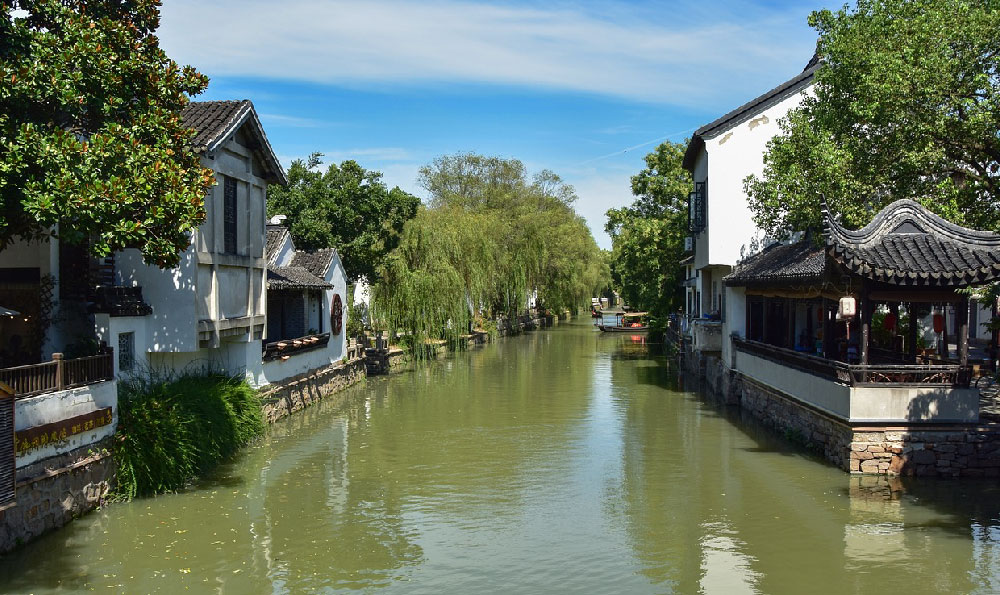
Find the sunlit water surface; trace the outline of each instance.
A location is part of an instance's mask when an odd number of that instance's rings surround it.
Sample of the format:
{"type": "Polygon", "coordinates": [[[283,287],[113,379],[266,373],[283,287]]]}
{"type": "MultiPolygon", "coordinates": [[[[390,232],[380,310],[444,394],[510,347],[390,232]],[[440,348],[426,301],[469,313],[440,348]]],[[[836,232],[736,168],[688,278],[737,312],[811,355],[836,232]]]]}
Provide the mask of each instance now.
{"type": "Polygon", "coordinates": [[[393,593],[955,593],[1000,591],[1000,492],[995,481],[897,481],[852,477],[791,446],[777,436],[699,393],[681,391],[671,364],[628,335],[602,335],[584,320],[498,343],[349,389],[344,405],[320,404],[272,427],[267,436],[207,480],[184,492],[107,507],[0,559],[0,592],[132,592],[308,593],[347,590],[393,593]]]}

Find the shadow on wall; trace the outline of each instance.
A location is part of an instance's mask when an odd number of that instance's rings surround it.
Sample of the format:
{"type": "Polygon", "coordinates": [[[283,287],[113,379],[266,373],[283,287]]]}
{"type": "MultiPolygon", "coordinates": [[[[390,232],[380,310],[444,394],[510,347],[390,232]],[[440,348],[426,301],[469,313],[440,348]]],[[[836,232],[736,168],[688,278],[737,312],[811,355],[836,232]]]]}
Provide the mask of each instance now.
{"type": "Polygon", "coordinates": [[[978,420],[979,414],[979,400],[978,389],[937,389],[931,388],[922,390],[917,396],[911,399],[908,405],[906,419],[913,422],[928,421],[961,422],[974,422],[978,420]]]}

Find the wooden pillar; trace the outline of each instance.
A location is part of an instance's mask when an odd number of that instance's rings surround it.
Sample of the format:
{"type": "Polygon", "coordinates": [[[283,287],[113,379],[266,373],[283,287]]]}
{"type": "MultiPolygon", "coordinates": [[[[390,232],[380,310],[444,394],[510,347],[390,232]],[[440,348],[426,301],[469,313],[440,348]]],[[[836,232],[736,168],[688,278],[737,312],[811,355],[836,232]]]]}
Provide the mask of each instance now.
{"type": "Polygon", "coordinates": [[[969,315],[969,296],[963,295],[956,306],[957,310],[956,317],[958,352],[959,362],[962,367],[968,366],[969,315]]]}
{"type": "Polygon", "coordinates": [[[823,298],[821,307],[823,312],[824,346],[824,354],[827,359],[833,359],[833,351],[834,341],[833,332],[834,326],[830,318],[829,301],[825,298],[823,298]]]}
{"type": "Polygon", "coordinates": [[[938,355],[945,360],[950,355],[948,333],[948,319],[947,312],[948,302],[941,304],[941,314],[943,323],[941,337],[941,347],[938,355]]]}
{"type": "Polygon", "coordinates": [[[868,282],[865,282],[861,292],[861,309],[860,313],[861,321],[861,333],[859,339],[860,363],[868,366],[870,358],[870,329],[874,305],[869,297],[870,293],[868,282]]]}
{"type": "Polygon", "coordinates": [[[917,347],[918,327],[919,323],[917,319],[916,308],[914,301],[907,304],[907,312],[909,320],[908,337],[908,350],[910,363],[916,363],[917,351],[917,347]]]}

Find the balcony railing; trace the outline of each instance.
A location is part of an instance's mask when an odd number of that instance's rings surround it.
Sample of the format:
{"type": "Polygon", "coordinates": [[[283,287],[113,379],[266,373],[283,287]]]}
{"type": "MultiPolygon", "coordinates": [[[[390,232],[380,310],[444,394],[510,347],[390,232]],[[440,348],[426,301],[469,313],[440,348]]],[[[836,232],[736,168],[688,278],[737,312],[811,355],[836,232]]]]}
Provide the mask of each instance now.
{"type": "Polygon", "coordinates": [[[733,347],[739,351],[836,382],[853,386],[882,386],[889,384],[904,386],[923,386],[968,388],[971,377],[971,367],[963,367],[957,364],[929,365],[914,364],[876,365],[851,365],[755,341],[732,337],[733,347]]]}
{"type": "Polygon", "coordinates": [[[294,339],[287,339],[264,344],[263,347],[263,360],[268,361],[280,359],[283,360],[294,354],[314,350],[328,346],[331,334],[327,333],[317,334],[305,336],[294,339]]]}
{"type": "Polygon", "coordinates": [[[61,353],[53,353],[53,360],[45,363],[0,369],[0,379],[14,390],[16,399],[24,398],[50,392],[67,389],[112,379],[114,374],[113,354],[110,350],[106,353],[68,360],[63,359],[61,353]]]}

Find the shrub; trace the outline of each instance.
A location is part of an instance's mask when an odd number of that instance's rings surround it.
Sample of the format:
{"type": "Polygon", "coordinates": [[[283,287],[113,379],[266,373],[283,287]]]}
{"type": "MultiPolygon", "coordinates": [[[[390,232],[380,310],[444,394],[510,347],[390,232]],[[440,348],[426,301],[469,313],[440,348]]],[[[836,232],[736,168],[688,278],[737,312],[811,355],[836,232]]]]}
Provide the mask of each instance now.
{"type": "Polygon", "coordinates": [[[119,422],[115,456],[118,467],[117,495],[125,499],[180,489],[264,432],[264,423],[258,395],[244,380],[218,375],[185,376],[175,379],[130,381],[119,386],[119,422]]]}

